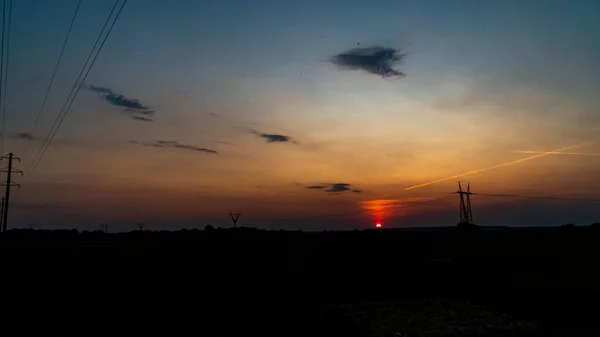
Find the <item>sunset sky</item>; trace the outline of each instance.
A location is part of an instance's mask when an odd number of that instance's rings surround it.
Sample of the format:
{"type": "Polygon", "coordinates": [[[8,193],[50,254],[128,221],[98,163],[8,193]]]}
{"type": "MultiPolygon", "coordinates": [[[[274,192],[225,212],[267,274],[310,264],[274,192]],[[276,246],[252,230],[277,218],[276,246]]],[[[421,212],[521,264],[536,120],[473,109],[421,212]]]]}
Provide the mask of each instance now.
{"type": "MultiPolygon", "coordinates": [[[[600,155],[600,135],[600,21],[597,1],[397,1],[259,0],[253,1],[129,0],[51,146],[32,175],[13,177],[23,187],[12,200],[9,227],[98,229],[103,222],[113,231],[134,230],[136,222],[147,222],[147,229],[171,229],[230,225],[228,212],[242,213],[240,225],[277,229],[340,229],[371,228],[377,220],[389,227],[455,225],[458,220],[457,180],[470,184],[474,193],[600,199],[600,155]],[[584,143],[589,143],[554,153],[409,190],[406,188],[584,143]]],[[[25,149],[78,1],[17,0],[13,7],[3,153],[13,152],[23,160],[15,165],[26,173],[61,109],[114,2],[83,0],[39,124],[25,153],[25,149]]],[[[472,196],[474,221],[481,225],[533,225],[588,224],[600,220],[598,202],[472,196]]]]}

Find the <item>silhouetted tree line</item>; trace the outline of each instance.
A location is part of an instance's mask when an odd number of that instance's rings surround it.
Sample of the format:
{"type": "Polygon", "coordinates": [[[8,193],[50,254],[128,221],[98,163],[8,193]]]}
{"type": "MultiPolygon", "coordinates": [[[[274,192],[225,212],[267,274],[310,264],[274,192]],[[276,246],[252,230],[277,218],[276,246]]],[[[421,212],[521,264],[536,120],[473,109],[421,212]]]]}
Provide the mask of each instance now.
{"type": "Polygon", "coordinates": [[[103,280],[110,284],[148,285],[148,294],[162,289],[200,289],[202,302],[212,295],[218,304],[222,297],[254,297],[250,303],[260,305],[269,293],[283,302],[374,299],[383,300],[420,296],[476,298],[531,314],[584,316],[585,312],[578,311],[580,304],[598,297],[600,278],[597,268],[600,257],[600,223],[589,226],[563,226],[551,228],[467,227],[449,227],[437,229],[379,229],[311,232],[271,230],[243,227],[234,229],[212,227],[175,231],[132,230],[126,233],[106,233],[98,231],[15,229],[0,235],[0,272],[12,279],[35,280],[36,284],[46,284],[52,277],[80,279],[84,275],[103,280]]]}

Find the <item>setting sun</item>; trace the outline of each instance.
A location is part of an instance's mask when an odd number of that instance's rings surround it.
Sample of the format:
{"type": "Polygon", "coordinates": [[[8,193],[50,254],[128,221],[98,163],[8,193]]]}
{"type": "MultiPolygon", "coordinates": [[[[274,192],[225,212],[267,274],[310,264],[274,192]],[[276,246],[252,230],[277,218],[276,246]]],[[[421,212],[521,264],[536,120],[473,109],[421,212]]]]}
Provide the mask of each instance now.
{"type": "Polygon", "coordinates": [[[381,228],[382,226],[382,224],[381,223],[377,223],[376,226],[376,228],[381,228]]]}

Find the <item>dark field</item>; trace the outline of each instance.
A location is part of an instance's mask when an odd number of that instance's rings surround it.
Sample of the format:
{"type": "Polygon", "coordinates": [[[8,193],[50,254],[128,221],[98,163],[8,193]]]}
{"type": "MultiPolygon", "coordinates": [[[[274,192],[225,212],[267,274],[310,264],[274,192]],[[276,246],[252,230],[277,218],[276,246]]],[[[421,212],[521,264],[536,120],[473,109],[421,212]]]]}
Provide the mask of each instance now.
{"type": "Polygon", "coordinates": [[[390,230],[311,233],[256,230],[252,229],[164,232],[133,232],[124,234],[80,233],[73,231],[11,231],[1,236],[2,276],[6,291],[4,304],[26,308],[28,315],[58,316],[68,325],[82,317],[93,320],[99,326],[131,327],[139,333],[166,331],[170,334],[187,333],[211,335],[354,336],[600,336],[600,328],[596,320],[600,298],[600,230],[587,227],[580,228],[462,231],[453,229],[421,231],[390,230]]]}

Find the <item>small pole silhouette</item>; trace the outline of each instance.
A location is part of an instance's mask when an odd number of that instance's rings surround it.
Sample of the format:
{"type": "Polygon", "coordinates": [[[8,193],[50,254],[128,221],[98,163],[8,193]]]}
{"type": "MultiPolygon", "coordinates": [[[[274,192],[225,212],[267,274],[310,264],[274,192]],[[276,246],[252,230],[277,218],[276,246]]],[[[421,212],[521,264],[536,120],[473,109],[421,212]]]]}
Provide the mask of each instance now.
{"type": "Polygon", "coordinates": [[[140,231],[143,231],[143,229],[145,225],[145,223],[137,223],[137,227],[138,227],[140,231]]]}
{"type": "Polygon", "coordinates": [[[455,194],[459,194],[460,200],[460,224],[473,225],[473,220],[471,208],[470,195],[472,195],[472,192],[470,192],[470,182],[467,186],[467,191],[462,191],[462,187],[460,182],[458,182],[458,191],[455,192],[455,194]]]}
{"type": "Polygon", "coordinates": [[[3,196],[1,200],[0,211],[0,232],[2,228],[2,226],[3,220],[2,222],[4,211],[4,198],[3,196]]]}
{"type": "Polygon", "coordinates": [[[104,224],[101,225],[101,230],[105,233],[109,232],[108,231],[108,225],[104,224]]]}
{"type": "Polygon", "coordinates": [[[6,187],[5,196],[3,202],[2,213],[2,232],[7,232],[7,223],[9,206],[10,196],[10,188],[13,186],[20,187],[20,185],[13,182],[11,180],[12,173],[18,173],[23,175],[23,172],[12,167],[13,160],[16,160],[20,162],[20,158],[16,157],[13,153],[9,153],[8,155],[0,157],[0,160],[8,159],[8,167],[1,170],[3,172],[7,172],[7,180],[1,185],[6,187]]]}
{"type": "Polygon", "coordinates": [[[236,225],[241,214],[239,213],[232,213],[230,212],[229,214],[231,219],[233,223],[233,228],[236,228],[236,225]]]}

